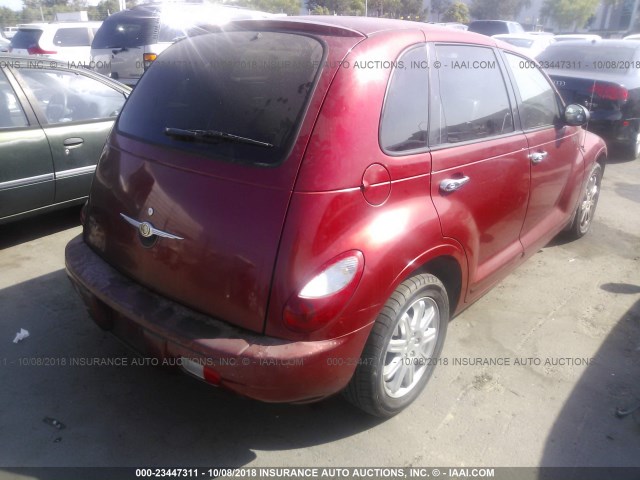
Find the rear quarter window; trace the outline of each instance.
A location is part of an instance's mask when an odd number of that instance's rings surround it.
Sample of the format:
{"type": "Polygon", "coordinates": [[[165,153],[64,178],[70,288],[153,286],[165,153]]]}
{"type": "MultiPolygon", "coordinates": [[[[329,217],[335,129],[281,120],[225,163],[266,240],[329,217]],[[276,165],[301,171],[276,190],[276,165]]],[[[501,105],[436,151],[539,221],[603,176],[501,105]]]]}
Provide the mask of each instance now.
{"type": "Polygon", "coordinates": [[[402,65],[402,68],[396,68],[393,73],[386,96],[382,117],[380,132],[380,142],[383,150],[391,154],[403,153],[413,150],[420,150],[427,147],[428,135],[428,61],[426,44],[405,52],[398,63],[402,65]]]}
{"type": "Polygon", "coordinates": [[[274,165],[283,160],[294,140],[323,58],[323,46],[318,40],[303,35],[269,32],[244,31],[206,34],[180,41],[165,51],[144,75],[123,110],[117,128],[120,133],[148,142],[223,160],[259,165],[274,165]],[[267,144],[272,146],[257,145],[208,137],[196,139],[180,138],[168,134],[167,129],[212,132],[222,132],[267,144]]]}

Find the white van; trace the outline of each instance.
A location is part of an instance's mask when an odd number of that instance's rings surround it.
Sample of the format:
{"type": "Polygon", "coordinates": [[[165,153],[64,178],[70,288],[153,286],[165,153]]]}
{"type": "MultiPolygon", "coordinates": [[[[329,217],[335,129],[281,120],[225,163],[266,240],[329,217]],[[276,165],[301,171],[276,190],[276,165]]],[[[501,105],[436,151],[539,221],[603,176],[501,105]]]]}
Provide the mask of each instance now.
{"type": "Polygon", "coordinates": [[[135,86],[147,67],[155,60],[160,53],[177,40],[186,36],[189,30],[202,25],[221,25],[232,20],[262,18],[272,17],[272,14],[235,7],[215,5],[181,3],[183,4],[144,4],[112,15],[106,19],[96,34],[91,47],[92,63],[96,71],[130,86],[135,86]]]}
{"type": "Polygon", "coordinates": [[[19,26],[18,30],[12,38],[9,50],[11,53],[25,55],[35,55],[55,58],[77,66],[88,66],[90,61],[90,47],[95,34],[101,26],[101,22],[81,21],[83,22],[57,22],[24,24],[19,26]]]}

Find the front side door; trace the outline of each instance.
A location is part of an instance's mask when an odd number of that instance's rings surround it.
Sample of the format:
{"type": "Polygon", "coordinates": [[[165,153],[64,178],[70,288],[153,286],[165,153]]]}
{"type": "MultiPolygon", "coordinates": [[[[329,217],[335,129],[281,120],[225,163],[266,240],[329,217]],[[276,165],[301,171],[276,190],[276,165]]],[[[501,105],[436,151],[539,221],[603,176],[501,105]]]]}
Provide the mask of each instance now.
{"type": "Polygon", "coordinates": [[[473,301],[504,275],[509,265],[515,265],[522,258],[523,250],[519,236],[525,217],[529,191],[529,168],[527,141],[515,121],[512,108],[515,99],[506,82],[499,62],[492,48],[466,45],[436,45],[434,49],[437,61],[432,72],[431,112],[430,119],[430,144],[432,148],[432,176],[431,195],[439,216],[444,236],[452,238],[459,242],[467,253],[469,273],[469,288],[466,301],[473,301]]]}
{"type": "Polygon", "coordinates": [[[78,199],[88,195],[95,167],[114,121],[125,101],[123,93],[91,77],[80,74],[74,71],[38,69],[22,69],[19,74],[29,89],[29,95],[38,107],[38,113],[50,146],[54,167],[56,189],[55,194],[55,204],[78,199]]]}
{"type": "Polygon", "coordinates": [[[2,69],[0,73],[0,219],[51,205],[54,198],[54,177],[52,160],[46,136],[37,121],[17,83],[10,81],[11,75],[2,69]]]}
{"type": "Polygon", "coordinates": [[[583,158],[579,146],[584,134],[582,128],[563,125],[561,111],[562,103],[548,80],[531,61],[517,55],[504,52],[517,91],[519,116],[528,142],[531,177],[531,192],[526,216],[521,235],[521,239],[525,250],[536,250],[548,242],[566,224],[576,205],[580,185],[584,176],[583,158]]]}

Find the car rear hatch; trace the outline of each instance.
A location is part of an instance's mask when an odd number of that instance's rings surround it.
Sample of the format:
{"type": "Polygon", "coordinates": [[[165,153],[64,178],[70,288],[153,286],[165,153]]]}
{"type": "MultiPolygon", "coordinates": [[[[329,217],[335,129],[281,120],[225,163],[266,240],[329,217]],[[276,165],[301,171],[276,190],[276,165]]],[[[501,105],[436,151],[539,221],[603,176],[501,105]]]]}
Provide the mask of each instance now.
{"type": "Polygon", "coordinates": [[[621,109],[628,99],[628,92],[623,81],[616,81],[619,77],[614,79],[611,75],[594,73],[586,75],[582,72],[570,73],[565,71],[549,70],[548,73],[566,104],[580,104],[585,106],[591,111],[591,120],[619,120],[621,116],[621,109]]]}
{"type": "Polygon", "coordinates": [[[317,38],[300,34],[256,29],[211,33],[178,42],[150,67],[128,100],[98,166],[92,190],[84,234],[85,240],[97,253],[123,273],[151,289],[202,312],[253,331],[262,332],[281,233],[297,172],[320,106],[340,61],[359,39],[353,31],[351,36],[317,38]]]}
{"type": "Polygon", "coordinates": [[[159,16],[145,10],[137,12],[125,12],[108,17],[97,32],[92,43],[91,52],[96,71],[104,75],[110,76],[117,80],[135,84],[144,72],[144,60],[143,56],[146,51],[145,46],[157,43],[159,27],[159,16]]]}
{"type": "Polygon", "coordinates": [[[39,41],[43,33],[43,30],[38,28],[21,28],[16,33],[12,39],[11,43],[10,52],[14,54],[22,55],[39,54],[54,54],[57,52],[51,51],[46,51],[39,47],[39,41]]]}

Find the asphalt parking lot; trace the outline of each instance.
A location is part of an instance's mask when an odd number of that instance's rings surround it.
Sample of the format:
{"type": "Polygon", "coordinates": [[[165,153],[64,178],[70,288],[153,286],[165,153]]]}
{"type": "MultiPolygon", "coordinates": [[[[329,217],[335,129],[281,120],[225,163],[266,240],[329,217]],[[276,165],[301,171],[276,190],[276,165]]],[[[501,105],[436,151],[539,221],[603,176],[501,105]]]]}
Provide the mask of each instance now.
{"type": "Polygon", "coordinates": [[[215,389],[174,371],[143,365],[130,366],[135,355],[90,320],[64,273],[64,245],[79,233],[78,208],[0,226],[0,478],[26,478],[14,467],[67,466],[201,466],[205,467],[300,466],[640,466],[640,411],[618,419],[614,412],[640,403],[640,161],[618,161],[613,157],[606,169],[593,231],[573,244],[556,239],[450,324],[444,351],[448,364],[439,366],[425,393],[407,410],[386,422],[368,417],[337,397],[315,405],[264,405],[215,389]],[[128,367],[69,365],[71,358],[128,358],[128,367]],[[22,328],[30,335],[16,344],[13,339],[22,328]]]}

